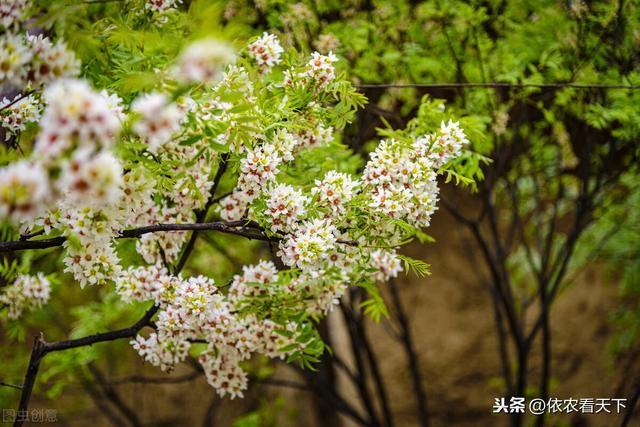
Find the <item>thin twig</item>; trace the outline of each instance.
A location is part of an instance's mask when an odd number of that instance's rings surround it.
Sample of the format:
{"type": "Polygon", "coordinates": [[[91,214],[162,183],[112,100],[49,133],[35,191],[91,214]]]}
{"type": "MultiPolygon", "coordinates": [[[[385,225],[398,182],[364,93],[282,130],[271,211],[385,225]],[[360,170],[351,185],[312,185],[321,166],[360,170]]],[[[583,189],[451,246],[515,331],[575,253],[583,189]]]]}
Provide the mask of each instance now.
{"type": "Polygon", "coordinates": [[[7,104],[0,107],[0,113],[4,110],[9,108],[18,102],[26,98],[35,92],[36,91],[32,90],[24,93],[18,96],[13,100],[7,104]]]}
{"type": "Polygon", "coordinates": [[[12,384],[1,382],[0,381],[0,386],[11,388],[13,388],[21,390],[23,387],[20,385],[12,384]]]}

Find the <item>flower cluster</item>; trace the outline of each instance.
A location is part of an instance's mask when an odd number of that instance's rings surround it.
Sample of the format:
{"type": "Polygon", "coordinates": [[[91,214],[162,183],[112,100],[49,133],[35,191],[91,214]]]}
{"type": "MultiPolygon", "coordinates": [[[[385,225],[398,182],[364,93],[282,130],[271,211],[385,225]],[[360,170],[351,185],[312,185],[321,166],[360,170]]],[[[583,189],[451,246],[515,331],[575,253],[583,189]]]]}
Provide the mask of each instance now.
{"type": "Polygon", "coordinates": [[[28,0],[4,0],[0,2],[0,27],[7,29],[11,29],[21,22],[29,4],[28,0]]]}
{"type": "Polygon", "coordinates": [[[79,64],[72,51],[69,51],[63,41],[54,42],[42,35],[32,36],[7,32],[0,36],[0,83],[9,83],[21,90],[26,87],[36,88],[49,83],[59,78],[75,76],[79,70],[79,64]]]}
{"type": "Polygon", "coordinates": [[[276,36],[265,32],[262,36],[248,46],[249,56],[255,60],[264,72],[270,71],[272,67],[280,63],[281,61],[281,55],[284,51],[276,36]]]}
{"type": "Polygon", "coordinates": [[[153,300],[158,302],[162,301],[163,293],[167,290],[175,288],[175,278],[169,276],[166,269],[152,264],[151,266],[131,267],[124,271],[119,276],[116,281],[116,291],[123,301],[129,303],[136,301],[140,301],[153,300]]]}
{"type": "Polygon", "coordinates": [[[100,285],[111,282],[120,272],[120,260],[117,255],[111,241],[103,236],[95,237],[91,236],[80,239],[80,243],[74,244],[64,244],[67,250],[67,254],[64,260],[66,266],[64,271],[73,274],[75,280],[83,287],[87,285],[100,285]]]}
{"type": "Polygon", "coordinates": [[[224,67],[235,61],[235,52],[230,46],[213,39],[203,39],[190,44],[181,55],[176,66],[175,73],[178,79],[185,83],[194,83],[199,82],[210,83],[219,81],[223,75],[224,67]]]}
{"type": "Polygon", "coordinates": [[[240,166],[241,175],[238,183],[238,187],[246,192],[251,191],[255,193],[261,191],[267,183],[274,181],[279,171],[279,167],[282,162],[280,155],[273,144],[263,144],[248,152],[245,158],[241,159],[240,166]]]}
{"type": "MultiPolygon", "coordinates": [[[[61,79],[48,86],[43,93],[46,109],[40,121],[40,131],[36,137],[31,159],[16,162],[0,170],[0,211],[4,217],[28,230],[35,224],[41,224],[46,232],[59,227],[66,237],[65,270],[72,273],[81,285],[106,283],[119,271],[119,262],[113,243],[114,236],[132,213],[133,206],[124,207],[122,203],[134,202],[130,188],[125,184],[123,165],[110,150],[120,129],[122,109],[116,97],[94,91],[84,80],[61,79]]],[[[130,184],[136,180],[126,179],[130,184]]]]}
{"type": "Polygon", "coordinates": [[[16,85],[21,85],[26,77],[26,72],[29,62],[33,55],[28,46],[24,37],[8,33],[0,37],[0,83],[4,83],[8,82],[16,85]]]}
{"type": "Polygon", "coordinates": [[[105,284],[118,275],[121,269],[120,262],[115,250],[113,239],[119,228],[118,224],[114,219],[109,210],[93,209],[89,207],[79,207],[62,203],[59,207],[60,214],[59,223],[68,239],[64,244],[67,251],[64,259],[65,271],[71,273],[81,286],[105,284]]]}
{"type": "Polygon", "coordinates": [[[160,12],[158,13],[166,12],[177,6],[182,3],[182,0],[146,0],[145,7],[147,10],[151,10],[153,12],[160,12]]]}
{"type": "Polygon", "coordinates": [[[330,52],[326,55],[323,55],[317,52],[314,52],[312,58],[308,63],[305,72],[305,74],[316,82],[321,87],[326,85],[335,79],[335,69],[333,65],[337,60],[337,58],[334,54],[330,52]]]}
{"type": "Polygon", "coordinates": [[[131,343],[136,351],[148,362],[166,371],[186,358],[192,342],[196,340],[204,340],[209,346],[199,357],[208,381],[222,397],[229,394],[232,398],[242,396],[242,392],[247,386],[247,374],[240,366],[240,362],[249,358],[253,352],[272,357],[284,357],[291,352],[280,350],[295,342],[296,324],[291,322],[281,325],[269,319],[259,319],[252,315],[241,316],[234,304],[246,294],[249,286],[267,283],[277,278],[275,268],[268,263],[262,263],[257,266],[245,268],[243,276],[235,276],[228,298],[219,292],[211,279],[201,276],[186,279],[169,275],[165,269],[153,266],[132,268],[122,274],[116,281],[116,290],[125,301],[137,301],[154,300],[161,310],[155,323],[155,331],[145,337],[138,335],[131,343]],[[286,334],[278,333],[286,329],[286,334]]]}
{"type": "Polygon", "coordinates": [[[326,88],[328,84],[336,79],[335,68],[333,64],[339,60],[331,51],[326,56],[318,52],[314,52],[311,58],[300,73],[294,67],[284,71],[283,85],[286,87],[303,86],[313,85],[319,90],[326,88]]]}
{"type": "Polygon", "coordinates": [[[17,95],[12,101],[4,97],[0,103],[0,126],[4,128],[6,133],[5,138],[7,141],[12,136],[16,136],[27,128],[28,124],[37,122],[41,115],[41,105],[33,94],[25,97],[21,95],[17,95]]]}
{"type": "Polygon", "coordinates": [[[75,151],[71,159],[63,163],[61,176],[57,183],[60,191],[70,203],[87,207],[102,208],[112,206],[118,202],[122,196],[123,190],[123,169],[121,163],[111,153],[104,151],[94,156],[88,148],[82,148],[75,151]]]}
{"type": "Polygon", "coordinates": [[[320,266],[328,254],[334,249],[336,242],[336,230],[334,225],[327,221],[322,219],[318,219],[301,224],[295,234],[290,235],[280,243],[280,248],[278,255],[286,265],[298,267],[304,269],[312,269],[320,266]]]}
{"type": "Polygon", "coordinates": [[[0,304],[8,306],[8,317],[12,319],[17,319],[26,311],[39,307],[46,303],[50,298],[51,286],[50,282],[42,272],[34,276],[28,275],[19,275],[11,285],[5,288],[3,293],[0,296],[0,304]]]}
{"type": "Polygon", "coordinates": [[[165,95],[158,93],[154,93],[144,95],[133,102],[132,107],[132,111],[140,115],[140,119],[134,125],[134,130],[146,143],[150,152],[155,153],[165,144],[170,141],[171,137],[180,129],[180,125],[184,117],[178,106],[169,102],[169,100],[165,95]]]}
{"type": "Polygon", "coordinates": [[[457,157],[464,145],[468,144],[468,140],[463,130],[460,128],[459,123],[449,120],[448,123],[442,122],[439,130],[435,133],[419,138],[415,143],[415,147],[419,155],[425,155],[433,161],[433,167],[437,169],[441,167],[451,160],[457,157]]]}
{"type": "Polygon", "coordinates": [[[16,223],[31,221],[45,211],[50,194],[49,176],[41,165],[27,160],[22,160],[0,169],[0,218],[7,218],[16,223]]]}
{"type": "Polygon", "coordinates": [[[310,127],[299,132],[298,136],[301,142],[301,147],[305,147],[310,148],[323,146],[327,144],[333,140],[333,127],[326,127],[323,123],[319,122],[316,126],[310,127]]]}
{"type": "Polygon", "coordinates": [[[35,36],[28,36],[28,40],[33,57],[31,59],[30,68],[27,73],[27,78],[31,85],[35,87],[48,84],[58,79],[76,76],[79,71],[79,62],[76,58],[74,53],[68,49],[66,45],[63,41],[53,42],[47,37],[40,35],[35,36]]]}
{"type": "Polygon", "coordinates": [[[358,181],[354,180],[347,174],[334,171],[329,171],[322,180],[315,180],[315,187],[312,191],[313,194],[318,196],[318,200],[320,205],[328,210],[327,216],[331,216],[342,215],[345,211],[345,204],[349,202],[354,197],[356,188],[361,184],[358,181]]]}
{"type": "Polygon", "coordinates": [[[386,281],[390,278],[397,277],[397,274],[403,270],[400,261],[396,255],[395,251],[376,250],[371,255],[371,267],[375,269],[374,277],[376,281],[382,282],[386,281]]]}
{"type": "Polygon", "coordinates": [[[215,209],[222,219],[228,221],[234,221],[242,219],[250,203],[254,198],[253,191],[249,190],[247,191],[235,191],[231,194],[223,199],[216,207],[215,209]]]}
{"type": "Polygon", "coordinates": [[[305,213],[305,206],[309,199],[301,194],[303,193],[286,184],[279,184],[272,187],[268,192],[267,200],[266,200],[270,229],[274,231],[289,232],[293,231],[297,226],[300,219],[305,213]]]}
{"type": "Polygon", "coordinates": [[[47,107],[40,123],[41,131],[36,141],[34,152],[37,158],[44,162],[50,163],[55,161],[71,149],[77,146],[93,151],[110,148],[120,128],[121,124],[117,114],[110,108],[108,99],[102,94],[95,92],[84,80],[68,80],[64,79],[51,84],[44,92],[43,97],[47,107]]]}
{"type": "Polygon", "coordinates": [[[262,261],[256,265],[243,266],[243,275],[235,275],[229,289],[228,295],[229,299],[234,305],[238,305],[242,300],[253,296],[264,295],[266,290],[262,285],[273,283],[278,281],[278,274],[275,265],[270,261],[262,261]]]}
{"type": "Polygon", "coordinates": [[[307,313],[311,315],[320,315],[329,313],[335,306],[339,304],[340,299],[348,288],[349,283],[342,275],[330,274],[328,270],[320,269],[302,273],[290,283],[289,287],[292,292],[300,293],[305,296],[304,303],[301,308],[307,313]]]}
{"type": "Polygon", "coordinates": [[[414,148],[409,148],[404,144],[395,140],[382,141],[372,154],[363,174],[364,181],[371,194],[371,201],[369,205],[376,212],[395,219],[401,219],[420,227],[428,227],[432,215],[435,211],[439,191],[436,180],[437,176],[433,163],[429,156],[421,150],[422,146],[417,141],[414,148]]]}

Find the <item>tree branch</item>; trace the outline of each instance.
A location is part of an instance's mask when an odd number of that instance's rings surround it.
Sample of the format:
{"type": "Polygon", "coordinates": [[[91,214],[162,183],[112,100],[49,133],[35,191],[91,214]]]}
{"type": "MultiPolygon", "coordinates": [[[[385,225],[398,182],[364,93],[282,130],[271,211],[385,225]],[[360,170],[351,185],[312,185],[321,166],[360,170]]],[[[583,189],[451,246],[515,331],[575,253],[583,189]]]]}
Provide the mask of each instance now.
{"type": "Polygon", "coordinates": [[[114,387],[107,381],[102,373],[93,363],[89,363],[88,368],[105,396],[121,413],[129,422],[129,423],[135,427],[142,427],[142,424],[135,411],[130,408],[122,399],[114,387]]]}
{"type": "MultiPolygon", "coordinates": [[[[156,224],[125,230],[115,237],[118,239],[127,238],[136,238],[148,233],[160,232],[183,231],[214,231],[241,236],[253,240],[258,240],[272,242],[278,242],[283,238],[276,236],[267,236],[261,227],[252,221],[241,220],[239,221],[218,221],[206,223],[162,224],[156,224]]],[[[43,249],[62,246],[66,240],[65,235],[52,238],[35,240],[21,240],[5,242],[0,242],[0,253],[34,249],[43,249]]],[[[357,246],[360,244],[355,240],[350,240],[338,239],[337,243],[353,246],[357,246]]]]}
{"type": "MultiPolygon", "coordinates": [[[[18,410],[18,413],[23,413],[27,410],[41,361],[47,353],[57,351],[86,346],[105,341],[111,341],[123,338],[130,338],[136,335],[140,329],[150,324],[151,319],[157,311],[158,307],[154,305],[148,310],[140,320],[130,327],[110,332],[91,335],[76,339],[60,341],[48,342],[44,341],[42,333],[35,337],[30,360],[24,382],[18,410]]],[[[24,421],[18,416],[14,423],[14,427],[18,427],[22,426],[24,421]]]]}
{"type": "Polygon", "coordinates": [[[394,278],[390,278],[388,282],[392,301],[394,306],[396,317],[401,329],[401,337],[407,358],[408,364],[412,379],[418,409],[420,424],[423,427],[429,427],[429,419],[426,392],[422,383],[422,377],[419,365],[418,356],[414,346],[409,326],[409,322],[405,314],[405,311],[400,298],[394,278]]]}
{"type": "MultiPolygon", "coordinates": [[[[210,196],[203,209],[196,213],[196,224],[204,223],[209,210],[214,202],[215,194],[222,177],[226,171],[228,165],[229,153],[222,153],[219,166],[210,189],[210,196]]],[[[176,273],[182,270],[189,256],[194,248],[198,233],[196,227],[192,233],[175,268],[176,273]]]]}

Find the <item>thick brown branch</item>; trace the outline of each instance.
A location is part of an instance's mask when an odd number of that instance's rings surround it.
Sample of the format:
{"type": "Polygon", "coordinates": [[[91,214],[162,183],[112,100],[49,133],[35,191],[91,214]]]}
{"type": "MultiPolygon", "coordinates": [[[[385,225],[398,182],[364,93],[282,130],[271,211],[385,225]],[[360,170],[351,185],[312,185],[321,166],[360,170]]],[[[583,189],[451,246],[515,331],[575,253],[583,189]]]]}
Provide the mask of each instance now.
{"type": "MultiPolygon", "coordinates": [[[[38,372],[40,363],[43,357],[46,353],[44,349],[44,342],[42,334],[35,337],[31,355],[24,382],[17,414],[24,414],[27,409],[38,372]]],[[[25,422],[22,416],[18,415],[15,420],[14,427],[20,427],[25,422]]]]}
{"type": "Polygon", "coordinates": [[[149,325],[152,318],[158,310],[158,306],[152,306],[140,320],[130,327],[108,332],[91,335],[76,339],[50,342],[44,342],[45,353],[92,345],[96,343],[134,337],[142,328],[149,325]]]}
{"type": "MultiPolygon", "coordinates": [[[[125,230],[121,232],[117,238],[136,238],[148,233],[159,232],[201,230],[205,230],[218,231],[224,233],[239,235],[251,239],[270,241],[273,240],[279,240],[262,234],[259,228],[254,227],[246,221],[236,221],[232,222],[220,221],[215,222],[205,223],[165,224],[156,224],[125,230]]],[[[0,242],[0,252],[8,252],[32,249],[43,249],[62,246],[66,239],[65,235],[52,238],[35,240],[21,240],[5,242],[0,242]]]]}
{"type": "MultiPolygon", "coordinates": [[[[258,240],[274,242],[278,242],[282,239],[277,236],[267,236],[259,225],[253,221],[220,221],[205,223],[161,224],[156,224],[125,230],[120,233],[116,238],[136,238],[148,233],[160,232],[183,231],[214,231],[241,236],[253,240],[258,240]]],[[[34,240],[21,240],[5,242],[0,242],[0,253],[34,249],[43,249],[62,246],[67,238],[63,236],[58,236],[53,238],[34,240]]],[[[354,246],[358,246],[358,242],[354,240],[348,240],[338,239],[338,243],[354,246]]]]}

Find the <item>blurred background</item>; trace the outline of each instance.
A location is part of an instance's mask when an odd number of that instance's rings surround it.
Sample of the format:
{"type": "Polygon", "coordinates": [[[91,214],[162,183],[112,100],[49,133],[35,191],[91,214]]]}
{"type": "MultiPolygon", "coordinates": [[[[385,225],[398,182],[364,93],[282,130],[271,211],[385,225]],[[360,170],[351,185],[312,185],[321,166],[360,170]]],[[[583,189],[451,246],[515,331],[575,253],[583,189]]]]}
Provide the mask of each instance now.
{"type": "MultiPolygon", "coordinates": [[[[50,355],[44,363],[31,407],[54,409],[60,425],[171,426],[575,426],[640,426],[638,399],[640,391],[640,191],[638,184],[640,5],[634,1],[502,1],[311,0],[303,1],[184,1],[179,8],[185,11],[198,7],[205,25],[217,25],[244,40],[268,30],[302,51],[335,52],[341,59],[338,65],[370,100],[340,139],[364,158],[377,142],[377,127],[403,127],[415,114],[423,96],[441,100],[477,125],[468,132],[474,150],[492,159],[475,186],[441,182],[440,207],[428,232],[432,238],[406,246],[405,254],[431,264],[430,275],[402,274],[382,289],[390,315],[375,323],[358,309],[362,294],[354,289],[320,327],[332,350],[313,371],[260,359],[251,361],[252,383],[244,399],[219,399],[194,364],[185,364],[168,375],[145,365],[124,341],[50,355]],[[548,398],[625,398],[627,407],[619,414],[555,414],[539,417],[492,413],[496,398],[513,396],[548,398]]],[[[129,325],[141,313],[121,304],[111,291],[60,287],[56,301],[33,315],[27,324],[3,323],[0,350],[2,383],[21,384],[33,334],[42,329],[51,340],[129,325]]],[[[200,249],[187,268],[192,273],[217,265],[222,277],[259,258],[270,257],[268,246],[213,234],[199,242],[200,249]]],[[[83,18],[118,5],[71,2],[67,9],[62,3],[50,6],[67,18],[65,39],[84,59],[92,56],[81,27],[83,18]]],[[[0,387],[0,407],[14,408],[20,390],[0,387]]]]}

